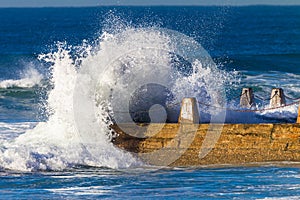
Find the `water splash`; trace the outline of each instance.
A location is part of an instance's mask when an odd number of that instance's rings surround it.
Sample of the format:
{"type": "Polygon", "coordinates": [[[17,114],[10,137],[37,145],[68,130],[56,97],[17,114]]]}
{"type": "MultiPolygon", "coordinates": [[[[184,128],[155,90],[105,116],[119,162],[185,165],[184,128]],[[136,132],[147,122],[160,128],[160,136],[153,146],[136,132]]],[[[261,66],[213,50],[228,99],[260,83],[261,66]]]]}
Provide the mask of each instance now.
{"type": "Polygon", "coordinates": [[[48,121],[38,123],[34,129],[26,131],[14,140],[3,143],[0,149],[0,164],[2,168],[25,171],[46,170],[61,170],[79,165],[96,166],[100,167],[121,168],[128,167],[137,162],[132,156],[116,148],[108,141],[107,134],[108,129],[105,130],[107,124],[100,130],[102,137],[98,146],[94,146],[95,151],[101,152],[98,157],[93,157],[82,143],[77,133],[76,125],[74,120],[73,101],[73,95],[75,83],[77,76],[76,67],[71,57],[71,52],[60,43],[56,52],[40,56],[40,59],[53,64],[51,70],[51,81],[53,85],[53,89],[49,93],[47,101],[47,108],[49,115],[48,121]]]}
{"type": "MultiPolygon", "coordinates": [[[[51,64],[50,80],[53,87],[49,91],[46,105],[49,116],[47,121],[38,123],[36,127],[26,132],[13,140],[4,141],[0,148],[0,166],[7,169],[27,171],[42,170],[61,170],[79,165],[115,168],[125,168],[142,164],[138,160],[128,153],[113,146],[109,139],[112,133],[109,127],[116,116],[116,111],[128,110],[128,103],[122,100],[135,98],[131,96],[137,89],[142,87],[141,83],[160,83],[168,88],[173,94],[172,101],[181,101],[182,97],[193,96],[210,101],[219,95],[224,83],[229,77],[228,73],[220,71],[216,66],[207,64],[204,60],[189,60],[184,73],[177,66],[184,66],[183,62],[176,52],[182,51],[182,46],[177,46],[176,38],[169,37],[168,33],[155,28],[139,29],[128,27],[122,32],[114,33],[104,32],[100,38],[92,46],[85,42],[79,47],[71,47],[63,43],[58,43],[57,50],[47,54],[40,55],[38,59],[51,64]],[[179,60],[179,64],[174,64],[174,60],[179,60]],[[92,112],[87,112],[90,107],[92,112]],[[86,103],[91,101],[91,105],[86,103]]],[[[191,45],[190,52],[183,52],[182,54],[190,54],[195,50],[191,45]]],[[[205,110],[206,113],[211,114],[212,110],[205,110]]],[[[177,104],[176,110],[180,109],[177,104]]],[[[195,52],[200,54],[204,52],[195,52]]]]}

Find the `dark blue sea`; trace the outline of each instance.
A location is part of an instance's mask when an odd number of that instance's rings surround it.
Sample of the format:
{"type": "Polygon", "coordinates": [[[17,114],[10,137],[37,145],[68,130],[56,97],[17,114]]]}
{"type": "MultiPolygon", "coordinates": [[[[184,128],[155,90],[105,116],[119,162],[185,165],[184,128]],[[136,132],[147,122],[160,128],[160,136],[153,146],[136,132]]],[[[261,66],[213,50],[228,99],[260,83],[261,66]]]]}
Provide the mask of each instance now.
{"type": "Polygon", "coordinates": [[[171,168],[164,165],[158,167],[143,163],[137,156],[116,147],[109,141],[117,135],[109,128],[110,124],[144,122],[151,123],[177,122],[181,100],[185,97],[196,97],[200,114],[200,123],[296,123],[300,93],[300,6],[190,7],[159,7],[102,7],[80,8],[0,8],[0,199],[92,199],[96,198],[121,199],[300,199],[300,164],[287,162],[243,163],[239,166],[230,165],[171,168]],[[251,87],[254,92],[254,104],[248,110],[239,106],[241,91],[245,87],[251,87]],[[283,88],[286,104],[273,107],[269,105],[272,98],[271,92],[272,88],[283,88]]]}

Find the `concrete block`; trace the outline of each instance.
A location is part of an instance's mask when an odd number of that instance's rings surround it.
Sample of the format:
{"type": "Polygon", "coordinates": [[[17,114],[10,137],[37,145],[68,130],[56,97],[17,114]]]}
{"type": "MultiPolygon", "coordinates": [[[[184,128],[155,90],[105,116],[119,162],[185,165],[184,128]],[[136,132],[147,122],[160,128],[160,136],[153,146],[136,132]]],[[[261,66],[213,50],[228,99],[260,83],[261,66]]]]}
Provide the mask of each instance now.
{"type": "Polygon", "coordinates": [[[286,104],[284,103],[286,103],[284,94],[283,89],[279,88],[275,88],[273,89],[272,90],[270,100],[270,107],[274,108],[277,107],[284,105],[286,104]]]}
{"type": "Polygon", "coordinates": [[[179,117],[178,121],[179,123],[194,124],[198,124],[200,119],[198,108],[198,106],[196,98],[184,98],[182,101],[182,103],[179,117]]]}
{"type": "Polygon", "coordinates": [[[298,110],[297,122],[296,123],[300,124],[300,104],[298,110]]]}
{"type": "Polygon", "coordinates": [[[254,97],[252,88],[243,88],[242,91],[240,99],[240,107],[243,108],[251,108],[253,106],[254,102],[254,97]]]}

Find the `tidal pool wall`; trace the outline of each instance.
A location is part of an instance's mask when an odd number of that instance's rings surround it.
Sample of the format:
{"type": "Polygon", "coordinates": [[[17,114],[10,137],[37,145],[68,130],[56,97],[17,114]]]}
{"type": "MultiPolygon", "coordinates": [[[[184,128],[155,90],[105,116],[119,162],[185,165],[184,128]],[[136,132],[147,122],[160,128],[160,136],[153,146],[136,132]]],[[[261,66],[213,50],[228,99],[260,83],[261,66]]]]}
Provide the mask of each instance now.
{"type": "Polygon", "coordinates": [[[218,136],[217,129],[210,128],[209,124],[198,124],[192,141],[181,141],[185,138],[175,138],[182,125],[178,124],[151,124],[151,127],[144,136],[146,138],[131,136],[136,134],[138,127],[146,127],[145,123],[137,125],[131,124],[113,125],[112,127],[118,135],[113,141],[114,145],[127,151],[135,153],[144,153],[171,148],[176,149],[186,148],[180,158],[174,162],[169,166],[189,166],[212,165],[219,165],[226,164],[237,165],[250,163],[288,161],[300,162],[300,124],[228,124],[220,125],[222,131],[212,148],[206,156],[202,158],[199,157],[199,153],[203,144],[204,139],[210,134],[218,136]],[[122,131],[120,127],[126,127],[126,132],[122,131]],[[185,148],[181,144],[189,144],[185,148]]]}

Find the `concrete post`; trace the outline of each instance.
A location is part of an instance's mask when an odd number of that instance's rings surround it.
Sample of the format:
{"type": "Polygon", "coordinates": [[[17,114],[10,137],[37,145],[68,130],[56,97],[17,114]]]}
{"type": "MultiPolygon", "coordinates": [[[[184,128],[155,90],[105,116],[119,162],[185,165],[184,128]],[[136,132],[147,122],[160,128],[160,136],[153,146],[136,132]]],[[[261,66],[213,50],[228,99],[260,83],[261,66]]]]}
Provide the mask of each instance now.
{"type": "Polygon", "coordinates": [[[280,106],[285,105],[286,101],[285,100],[284,93],[282,88],[273,88],[271,93],[270,102],[270,107],[272,107],[272,108],[280,106]]]}
{"type": "Polygon", "coordinates": [[[179,119],[178,120],[179,123],[192,124],[198,124],[200,119],[198,108],[198,104],[197,103],[196,98],[184,98],[182,101],[182,102],[179,119]]]}
{"type": "Polygon", "coordinates": [[[299,124],[300,124],[300,105],[299,103],[298,114],[298,115],[296,123],[299,124]]]}
{"type": "Polygon", "coordinates": [[[242,91],[240,99],[240,107],[243,108],[251,108],[254,102],[254,96],[252,88],[243,88],[242,91]]]}

